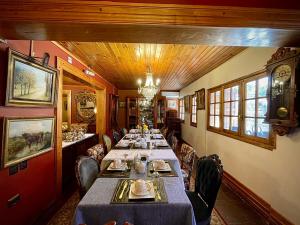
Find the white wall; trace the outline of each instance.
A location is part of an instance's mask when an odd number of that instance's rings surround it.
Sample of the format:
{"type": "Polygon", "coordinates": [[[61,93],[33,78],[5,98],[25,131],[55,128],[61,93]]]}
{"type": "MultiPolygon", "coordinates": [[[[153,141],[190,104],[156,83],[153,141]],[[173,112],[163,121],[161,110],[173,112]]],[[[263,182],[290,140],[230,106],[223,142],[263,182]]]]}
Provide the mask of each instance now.
{"type": "MultiPolygon", "coordinates": [[[[190,126],[189,114],[185,113],[185,122],[182,126],[182,135],[184,140],[193,145],[197,152],[198,156],[215,153],[219,155],[223,163],[225,171],[229,173],[246,186],[266,201],[277,211],[292,222],[296,224],[300,224],[300,159],[300,129],[290,135],[282,137],[277,136],[276,149],[272,151],[265,149],[218,134],[206,130],[206,110],[198,110],[197,115],[198,121],[197,128],[190,126]]],[[[207,95],[207,89],[263,69],[267,61],[277,49],[275,48],[248,48],[217,68],[181,90],[179,96],[189,95],[202,88],[206,88],[206,97],[207,95]]]]}

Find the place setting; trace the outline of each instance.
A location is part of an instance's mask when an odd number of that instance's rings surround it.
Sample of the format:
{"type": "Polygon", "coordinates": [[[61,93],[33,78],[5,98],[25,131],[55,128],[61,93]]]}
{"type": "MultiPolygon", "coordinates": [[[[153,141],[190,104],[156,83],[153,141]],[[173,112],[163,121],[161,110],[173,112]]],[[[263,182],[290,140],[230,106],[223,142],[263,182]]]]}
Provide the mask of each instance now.
{"type": "Polygon", "coordinates": [[[148,180],[140,179],[123,179],[119,180],[111,202],[112,204],[121,203],[125,204],[136,203],[167,203],[168,201],[166,192],[164,186],[164,181],[160,178],[157,178],[148,180]]]}
{"type": "Polygon", "coordinates": [[[127,140],[121,140],[121,141],[117,143],[114,147],[114,149],[130,149],[132,144],[133,143],[127,140]]]}
{"type": "Polygon", "coordinates": [[[155,144],[156,149],[169,149],[170,147],[166,140],[159,140],[161,141],[156,141],[155,144]]]}
{"type": "Polygon", "coordinates": [[[160,139],[160,140],[164,139],[163,135],[159,133],[157,134],[153,134],[151,135],[151,139],[154,140],[160,139]]]}
{"type": "Polygon", "coordinates": [[[133,149],[150,149],[150,142],[147,142],[145,138],[141,138],[139,139],[135,142],[133,143],[132,148],[133,149]]]}
{"type": "Polygon", "coordinates": [[[107,161],[107,165],[106,165],[104,170],[102,171],[101,172],[98,177],[112,177],[119,178],[123,177],[126,178],[130,176],[131,166],[131,162],[129,161],[118,159],[114,159],[116,160],[111,160],[107,161]]]}
{"type": "Polygon", "coordinates": [[[148,162],[148,164],[147,177],[152,177],[158,174],[161,177],[178,177],[177,173],[176,172],[171,164],[171,162],[166,160],[155,160],[148,162]]]}

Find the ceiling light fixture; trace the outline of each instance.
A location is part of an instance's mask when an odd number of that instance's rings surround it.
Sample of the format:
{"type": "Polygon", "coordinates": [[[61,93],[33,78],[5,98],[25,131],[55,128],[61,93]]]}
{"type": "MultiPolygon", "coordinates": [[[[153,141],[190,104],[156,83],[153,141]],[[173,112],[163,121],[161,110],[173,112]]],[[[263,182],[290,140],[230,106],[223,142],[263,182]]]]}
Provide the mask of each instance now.
{"type": "Polygon", "coordinates": [[[143,95],[147,100],[150,100],[155,96],[159,89],[158,87],[160,83],[160,79],[156,79],[156,81],[154,85],[153,75],[150,67],[148,67],[148,71],[146,73],[146,80],[143,86],[142,84],[142,80],[140,79],[137,80],[138,85],[139,83],[138,93],[143,95]]]}

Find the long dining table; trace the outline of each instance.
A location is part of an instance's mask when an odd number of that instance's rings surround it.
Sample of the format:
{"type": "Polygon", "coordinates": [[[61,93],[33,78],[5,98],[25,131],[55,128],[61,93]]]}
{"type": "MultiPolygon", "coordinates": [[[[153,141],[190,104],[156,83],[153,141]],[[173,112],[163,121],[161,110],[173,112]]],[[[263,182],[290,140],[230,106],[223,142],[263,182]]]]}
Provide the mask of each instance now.
{"type": "Polygon", "coordinates": [[[136,141],[134,138],[129,138],[131,143],[127,146],[118,147],[119,143],[126,142],[129,136],[127,134],[104,158],[100,166],[102,173],[112,161],[118,159],[125,160],[132,163],[136,155],[145,156],[149,162],[155,160],[166,160],[175,171],[174,176],[161,176],[160,179],[163,185],[166,196],[166,202],[146,202],[141,201],[124,203],[113,203],[113,199],[120,183],[122,184],[124,177],[135,180],[140,179],[149,180],[153,179],[148,172],[143,173],[139,173],[134,169],[134,165],[130,164],[130,171],[126,174],[122,174],[118,177],[114,176],[101,176],[101,173],[89,190],[81,200],[76,209],[73,220],[73,225],[85,224],[90,225],[103,225],[107,222],[113,220],[117,221],[117,224],[123,225],[124,222],[127,221],[135,225],[196,225],[192,206],[185,192],[182,175],[179,162],[176,156],[170,146],[162,149],[158,149],[156,143],[166,141],[164,138],[161,140],[151,139],[149,134],[146,139],[153,148],[148,149],[137,148],[133,148],[136,141]]]}

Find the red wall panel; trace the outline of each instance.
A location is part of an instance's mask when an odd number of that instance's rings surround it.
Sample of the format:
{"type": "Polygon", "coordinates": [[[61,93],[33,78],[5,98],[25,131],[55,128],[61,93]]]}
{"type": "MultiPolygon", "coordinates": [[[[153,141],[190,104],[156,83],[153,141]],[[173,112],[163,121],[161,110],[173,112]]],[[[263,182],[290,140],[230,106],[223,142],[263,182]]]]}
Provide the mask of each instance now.
{"type": "MultiPolygon", "coordinates": [[[[56,191],[55,187],[56,177],[55,149],[52,149],[51,151],[28,160],[28,167],[9,177],[8,168],[0,170],[0,225],[23,225],[32,224],[56,199],[56,191]],[[7,200],[19,193],[21,198],[18,204],[10,208],[7,207],[7,200]]],[[[20,117],[55,116],[55,109],[49,107],[41,108],[25,107],[27,108],[15,107],[8,107],[4,106],[6,89],[7,59],[7,49],[9,47],[22,53],[28,55],[30,43],[29,41],[8,41],[8,44],[0,44],[0,121],[5,117],[20,117]]],[[[49,66],[55,67],[56,55],[67,61],[68,54],[51,42],[47,41],[34,41],[33,49],[36,57],[42,57],[45,51],[50,54],[49,66]]],[[[115,87],[100,77],[96,78],[105,85],[109,93],[116,92],[115,87]]],[[[73,65],[82,70],[86,67],[73,58],[73,65]]],[[[2,143],[2,124],[0,124],[0,143],[2,143]]]]}

